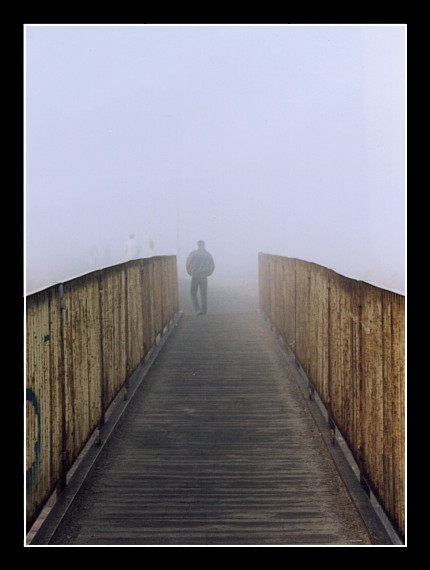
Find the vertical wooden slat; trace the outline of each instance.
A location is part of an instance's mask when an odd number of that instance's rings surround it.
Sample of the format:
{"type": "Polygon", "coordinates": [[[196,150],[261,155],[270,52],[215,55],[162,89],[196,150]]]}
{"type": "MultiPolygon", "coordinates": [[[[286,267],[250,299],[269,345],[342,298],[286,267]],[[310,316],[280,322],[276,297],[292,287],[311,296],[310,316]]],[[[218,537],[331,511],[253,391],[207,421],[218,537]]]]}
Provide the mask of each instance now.
{"type": "Polygon", "coordinates": [[[295,272],[294,261],[286,258],[284,268],[284,283],[283,287],[284,301],[284,328],[283,333],[286,344],[294,351],[295,349],[295,272]]]}
{"type": "Polygon", "coordinates": [[[304,262],[297,260],[296,263],[296,354],[306,374],[310,375],[310,356],[311,346],[309,340],[309,336],[310,332],[309,328],[310,308],[310,280],[311,278],[309,266],[304,262]]]}
{"type": "Polygon", "coordinates": [[[362,400],[361,429],[364,474],[378,498],[382,483],[383,431],[382,382],[382,312],[380,291],[370,285],[363,283],[361,290],[361,304],[362,384],[361,396],[362,400]]]}
{"type": "Polygon", "coordinates": [[[106,406],[108,406],[122,385],[126,378],[126,333],[125,288],[125,267],[123,265],[103,270],[103,303],[104,341],[103,356],[104,354],[104,368],[106,392],[106,406]]]}
{"type": "Polygon", "coordinates": [[[162,333],[162,298],[161,267],[158,258],[154,258],[153,265],[153,286],[154,312],[154,320],[156,339],[157,343],[162,333]]]}
{"type": "Polygon", "coordinates": [[[330,271],[330,318],[329,322],[330,338],[330,360],[331,398],[332,413],[335,421],[340,428],[343,436],[351,448],[357,448],[357,423],[359,384],[358,366],[359,332],[359,292],[358,283],[330,271]]]}
{"type": "Polygon", "coordinates": [[[329,401],[328,382],[328,364],[329,360],[328,351],[328,273],[326,269],[313,263],[309,268],[310,269],[309,290],[309,334],[308,341],[311,348],[309,360],[309,370],[314,386],[325,401],[329,401]]]}

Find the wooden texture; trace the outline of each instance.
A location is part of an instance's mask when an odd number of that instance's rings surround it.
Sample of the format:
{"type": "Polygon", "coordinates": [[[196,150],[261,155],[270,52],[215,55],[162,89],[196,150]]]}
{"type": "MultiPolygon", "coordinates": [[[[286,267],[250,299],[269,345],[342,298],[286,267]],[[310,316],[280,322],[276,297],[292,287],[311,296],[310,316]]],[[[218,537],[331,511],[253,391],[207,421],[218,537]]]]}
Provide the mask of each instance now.
{"type": "Polygon", "coordinates": [[[31,518],[43,505],[46,498],[53,490],[61,474],[62,440],[61,421],[62,407],[60,315],[56,288],[49,288],[36,294],[27,300],[26,309],[26,472],[27,516],[31,518]]]}
{"type": "Polygon", "coordinates": [[[325,405],[329,414],[347,442],[360,468],[362,476],[380,502],[397,532],[404,539],[405,525],[405,299],[402,295],[342,276],[321,266],[300,260],[260,253],[259,257],[260,307],[286,344],[291,348],[325,405]]]}
{"type": "Polygon", "coordinates": [[[176,257],[169,256],[133,261],[90,273],[26,297],[26,476],[27,482],[26,505],[27,528],[29,527],[57,485],[65,479],[65,472],[72,464],[95,429],[103,422],[104,412],[137,366],[158,341],[178,309],[176,257]]]}

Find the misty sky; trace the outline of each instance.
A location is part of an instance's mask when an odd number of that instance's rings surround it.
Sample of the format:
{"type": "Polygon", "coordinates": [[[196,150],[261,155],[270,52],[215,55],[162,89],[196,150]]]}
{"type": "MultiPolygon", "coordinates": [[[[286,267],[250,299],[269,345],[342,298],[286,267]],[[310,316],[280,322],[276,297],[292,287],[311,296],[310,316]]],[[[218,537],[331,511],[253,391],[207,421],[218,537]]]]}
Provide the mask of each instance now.
{"type": "Polygon", "coordinates": [[[141,256],[177,254],[181,274],[187,255],[201,238],[215,258],[216,270],[211,279],[253,281],[257,274],[257,253],[262,251],[316,262],[349,276],[404,293],[405,284],[405,26],[149,26],[30,26],[25,29],[25,207],[27,292],[124,259],[123,244],[133,232],[141,245],[141,256]],[[156,249],[148,249],[151,238],[156,249]]]}

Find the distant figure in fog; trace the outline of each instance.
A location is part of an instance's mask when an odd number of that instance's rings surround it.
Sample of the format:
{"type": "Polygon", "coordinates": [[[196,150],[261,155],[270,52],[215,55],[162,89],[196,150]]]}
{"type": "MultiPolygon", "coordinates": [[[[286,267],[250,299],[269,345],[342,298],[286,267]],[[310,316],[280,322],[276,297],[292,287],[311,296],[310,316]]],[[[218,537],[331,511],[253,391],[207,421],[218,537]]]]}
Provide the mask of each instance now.
{"type": "Polygon", "coordinates": [[[126,261],[133,259],[135,259],[139,257],[140,250],[140,246],[136,240],[134,234],[130,234],[129,239],[126,241],[124,246],[125,252],[126,261]]]}
{"type": "Polygon", "coordinates": [[[207,279],[213,272],[215,267],[213,257],[205,248],[205,243],[202,239],[197,242],[198,249],[191,252],[188,257],[186,263],[186,269],[188,273],[192,277],[191,284],[191,298],[195,312],[199,315],[206,314],[207,310],[207,279]],[[197,292],[200,287],[201,309],[197,297],[197,292]]]}
{"type": "Polygon", "coordinates": [[[156,251],[154,241],[151,239],[150,238],[148,246],[149,250],[149,257],[152,257],[156,255],[156,251]]]}

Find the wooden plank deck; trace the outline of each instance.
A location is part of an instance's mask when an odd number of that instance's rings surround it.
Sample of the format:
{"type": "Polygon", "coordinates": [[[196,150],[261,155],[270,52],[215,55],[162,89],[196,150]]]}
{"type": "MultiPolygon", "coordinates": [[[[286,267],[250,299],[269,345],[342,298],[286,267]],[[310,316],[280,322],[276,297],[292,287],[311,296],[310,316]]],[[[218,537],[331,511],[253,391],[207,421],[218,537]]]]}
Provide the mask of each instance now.
{"type": "Polygon", "coordinates": [[[368,532],[337,472],[297,386],[291,379],[275,341],[257,312],[220,312],[203,316],[184,314],[136,393],[50,542],[55,545],[371,545],[368,532]]]}

